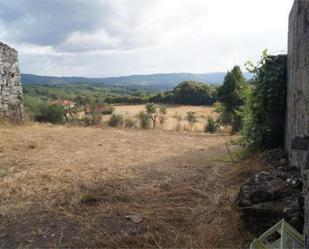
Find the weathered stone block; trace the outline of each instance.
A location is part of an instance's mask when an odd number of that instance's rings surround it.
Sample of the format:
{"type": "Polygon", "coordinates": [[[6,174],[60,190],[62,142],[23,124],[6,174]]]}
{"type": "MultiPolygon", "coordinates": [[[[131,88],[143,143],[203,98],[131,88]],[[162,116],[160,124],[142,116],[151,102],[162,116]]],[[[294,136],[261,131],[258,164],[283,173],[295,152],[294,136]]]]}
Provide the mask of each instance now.
{"type": "Polygon", "coordinates": [[[287,117],[285,143],[286,150],[289,154],[289,159],[290,165],[298,167],[303,178],[304,207],[305,217],[304,234],[306,238],[305,241],[305,248],[309,248],[309,164],[309,82],[309,0],[295,0],[290,14],[289,21],[288,56],[288,85],[287,108],[287,117]]]}
{"type": "Polygon", "coordinates": [[[7,45],[0,42],[0,104],[0,118],[7,118],[11,120],[18,121],[22,121],[24,116],[23,111],[23,105],[22,101],[23,99],[23,95],[21,83],[21,77],[19,68],[18,64],[17,51],[7,45]]]}
{"type": "Polygon", "coordinates": [[[309,137],[297,137],[292,140],[292,150],[298,150],[307,151],[309,146],[309,137]]]}

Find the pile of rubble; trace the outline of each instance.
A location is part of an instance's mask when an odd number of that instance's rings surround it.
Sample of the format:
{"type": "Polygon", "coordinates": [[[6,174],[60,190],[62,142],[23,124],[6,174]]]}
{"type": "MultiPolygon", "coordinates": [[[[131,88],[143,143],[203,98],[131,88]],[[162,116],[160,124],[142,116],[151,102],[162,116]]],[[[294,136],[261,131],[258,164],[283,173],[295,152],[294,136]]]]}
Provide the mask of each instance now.
{"type": "Polygon", "coordinates": [[[254,175],[253,175],[248,183],[242,186],[236,200],[236,204],[242,210],[242,218],[249,230],[255,234],[261,234],[283,218],[300,232],[302,232],[304,219],[303,210],[302,180],[298,168],[289,167],[287,158],[284,152],[280,150],[274,150],[265,153],[260,156],[267,166],[265,170],[254,175]]]}

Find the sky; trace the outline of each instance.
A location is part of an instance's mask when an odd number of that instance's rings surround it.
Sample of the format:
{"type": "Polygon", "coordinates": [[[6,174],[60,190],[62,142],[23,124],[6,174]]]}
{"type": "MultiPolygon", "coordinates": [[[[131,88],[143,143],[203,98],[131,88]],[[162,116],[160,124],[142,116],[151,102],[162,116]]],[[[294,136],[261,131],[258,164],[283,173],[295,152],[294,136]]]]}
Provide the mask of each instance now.
{"type": "Polygon", "coordinates": [[[249,60],[254,62],[258,61],[264,49],[268,49],[270,54],[285,53],[287,49],[288,15],[294,0],[0,0],[0,41],[4,42],[17,49],[19,53],[19,61],[22,72],[42,75],[65,76],[81,76],[98,77],[140,74],[187,72],[193,73],[224,72],[230,69],[236,64],[242,66],[249,60]]]}

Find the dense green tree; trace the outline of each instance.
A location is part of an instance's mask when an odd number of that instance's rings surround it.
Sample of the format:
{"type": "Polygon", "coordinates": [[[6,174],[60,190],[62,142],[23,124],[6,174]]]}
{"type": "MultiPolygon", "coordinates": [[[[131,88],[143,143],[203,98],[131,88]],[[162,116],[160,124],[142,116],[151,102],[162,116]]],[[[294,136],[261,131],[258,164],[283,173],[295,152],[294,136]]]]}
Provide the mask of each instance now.
{"type": "Polygon", "coordinates": [[[246,86],[246,82],[241,70],[239,66],[235,66],[231,71],[227,72],[222,86],[218,90],[218,99],[222,104],[221,116],[221,120],[225,120],[223,124],[232,124],[232,132],[238,132],[241,127],[241,119],[239,115],[239,112],[244,103],[244,93],[246,86]]]}
{"type": "Polygon", "coordinates": [[[175,104],[179,104],[200,105],[211,105],[213,102],[213,97],[214,93],[212,89],[208,86],[204,84],[199,82],[189,81],[184,81],[174,88],[175,102],[175,104]]]}

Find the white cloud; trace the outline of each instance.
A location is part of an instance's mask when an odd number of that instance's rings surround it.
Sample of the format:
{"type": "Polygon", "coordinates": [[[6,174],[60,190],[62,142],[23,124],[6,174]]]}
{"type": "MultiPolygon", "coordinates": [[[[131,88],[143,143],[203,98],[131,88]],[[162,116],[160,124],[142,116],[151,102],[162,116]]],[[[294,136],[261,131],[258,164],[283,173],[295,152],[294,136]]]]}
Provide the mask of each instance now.
{"type": "Polygon", "coordinates": [[[22,70],[26,72],[50,75],[86,75],[98,76],[166,72],[197,72],[226,71],[236,64],[242,65],[249,59],[254,61],[258,59],[263,49],[268,48],[270,52],[286,51],[288,15],[293,0],[155,0],[96,0],[88,1],[84,0],[42,1],[29,0],[23,1],[16,0],[6,3],[0,12],[0,39],[12,44],[19,50],[22,70]]]}

